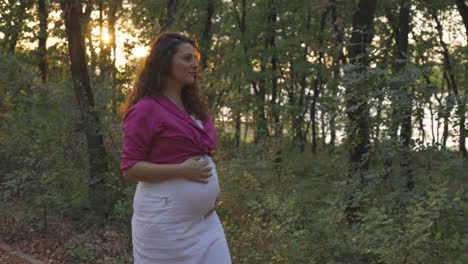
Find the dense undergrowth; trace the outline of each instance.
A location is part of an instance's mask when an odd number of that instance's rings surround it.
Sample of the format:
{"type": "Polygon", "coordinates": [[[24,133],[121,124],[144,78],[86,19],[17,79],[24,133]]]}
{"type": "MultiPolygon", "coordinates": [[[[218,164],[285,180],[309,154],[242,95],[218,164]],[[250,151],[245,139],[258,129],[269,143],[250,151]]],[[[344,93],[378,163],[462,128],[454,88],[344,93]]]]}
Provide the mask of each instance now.
{"type": "Polygon", "coordinates": [[[283,149],[283,160],[281,173],[275,172],[273,162],[276,151],[270,146],[278,146],[274,142],[261,146],[246,145],[232,153],[223,153],[217,169],[223,178],[224,206],[221,211],[233,255],[240,263],[464,263],[466,259],[466,244],[468,239],[464,225],[464,211],[466,207],[466,196],[458,184],[464,176],[463,161],[447,151],[422,150],[413,154],[416,188],[410,192],[405,189],[403,179],[399,182],[397,173],[392,180],[382,181],[378,159],[373,161],[374,165],[365,176],[364,185],[359,192],[351,180],[347,180],[346,156],[341,154],[331,155],[324,153],[315,155],[283,149]],[[360,196],[362,200],[359,214],[363,221],[349,227],[343,212],[351,193],[355,196],[360,196]]]}
{"type": "MultiPolygon", "coordinates": [[[[221,143],[214,157],[222,189],[222,204],[218,211],[226,233],[234,263],[440,263],[465,263],[467,257],[466,246],[468,238],[464,221],[466,206],[466,197],[461,186],[464,175],[463,160],[452,152],[423,149],[412,154],[416,188],[409,192],[404,187],[403,182],[397,172],[391,180],[381,180],[381,157],[375,152],[371,168],[365,175],[364,188],[357,188],[347,177],[347,159],[344,150],[340,149],[333,156],[323,151],[315,155],[287,148],[288,143],[266,142],[259,145],[244,143],[237,149],[230,147],[233,143],[221,135],[221,143]],[[351,193],[361,198],[360,223],[349,227],[343,212],[351,193]],[[279,169],[273,162],[278,154],[279,145],[282,149],[282,161],[279,169]]],[[[92,228],[100,228],[100,224],[111,221],[128,236],[127,244],[130,251],[130,222],[135,183],[122,181],[118,169],[118,151],[113,152],[114,164],[113,172],[108,175],[104,193],[111,206],[95,206],[88,189],[84,163],[80,144],[69,142],[74,139],[61,127],[67,120],[50,120],[42,126],[38,115],[36,127],[18,117],[3,124],[1,142],[1,198],[29,205],[25,209],[38,219],[45,230],[48,215],[56,214],[73,219],[82,226],[87,224],[92,228]]],[[[29,113],[39,114],[41,109],[29,113]]]]}

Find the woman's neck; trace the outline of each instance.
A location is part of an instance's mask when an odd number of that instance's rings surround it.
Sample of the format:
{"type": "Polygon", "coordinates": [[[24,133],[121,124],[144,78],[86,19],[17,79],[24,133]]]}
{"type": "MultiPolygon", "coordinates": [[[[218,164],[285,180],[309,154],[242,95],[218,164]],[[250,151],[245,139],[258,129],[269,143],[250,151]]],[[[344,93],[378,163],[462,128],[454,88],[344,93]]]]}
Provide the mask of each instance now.
{"type": "Polygon", "coordinates": [[[180,88],[174,85],[167,85],[165,90],[164,90],[163,94],[167,97],[180,108],[185,111],[185,108],[183,104],[181,93],[181,86],[180,88]]]}

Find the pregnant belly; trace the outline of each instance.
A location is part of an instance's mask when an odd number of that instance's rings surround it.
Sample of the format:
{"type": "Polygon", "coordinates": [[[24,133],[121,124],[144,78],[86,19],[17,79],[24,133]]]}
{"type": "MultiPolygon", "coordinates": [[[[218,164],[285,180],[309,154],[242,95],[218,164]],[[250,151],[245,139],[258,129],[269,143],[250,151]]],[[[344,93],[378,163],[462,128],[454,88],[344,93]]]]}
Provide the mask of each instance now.
{"type": "Polygon", "coordinates": [[[191,221],[204,216],[213,208],[217,196],[219,192],[219,185],[216,167],[211,158],[203,155],[203,159],[209,161],[208,166],[212,168],[212,175],[209,179],[209,182],[205,184],[179,178],[158,183],[139,182],[134,199],[134,216],[140,218],[139,220],[151,222],[164,222],[191,221]]]}

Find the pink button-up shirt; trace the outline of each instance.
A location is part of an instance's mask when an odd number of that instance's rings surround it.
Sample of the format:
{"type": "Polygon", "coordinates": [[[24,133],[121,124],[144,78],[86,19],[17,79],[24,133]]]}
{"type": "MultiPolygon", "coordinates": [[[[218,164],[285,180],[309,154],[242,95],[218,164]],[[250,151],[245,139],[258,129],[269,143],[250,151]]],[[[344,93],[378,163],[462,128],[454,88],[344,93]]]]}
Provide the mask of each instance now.
{"type": "Polygon", "coordinates": [[[164,164],[173,164],[180,163],[193,156],[205,154],[211,156],[211,153],[217,145],[217,139],[216,130],[210,116],[206,120],[202,120],[203,129],[185,112],[181,109],[166,96],[145,96],[134,105],[129,108],[123,120],[123,130],[124,132],[120,166],[121,171],[129,168],[141,161],[164,164]]]}

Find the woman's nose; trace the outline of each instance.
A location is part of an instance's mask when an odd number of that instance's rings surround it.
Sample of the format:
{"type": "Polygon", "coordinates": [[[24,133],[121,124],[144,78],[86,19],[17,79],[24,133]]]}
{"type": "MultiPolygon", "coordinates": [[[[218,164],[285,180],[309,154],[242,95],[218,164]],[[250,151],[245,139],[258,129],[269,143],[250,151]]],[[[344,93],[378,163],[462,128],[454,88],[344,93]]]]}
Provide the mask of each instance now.
{"type": "Polygon", "coordinates": [[[192,68],[198,69],[197,68],[199,67],[199,63],[198,63],[197,59],[193,59],[192,64],[191,63],[192,68]]]}

